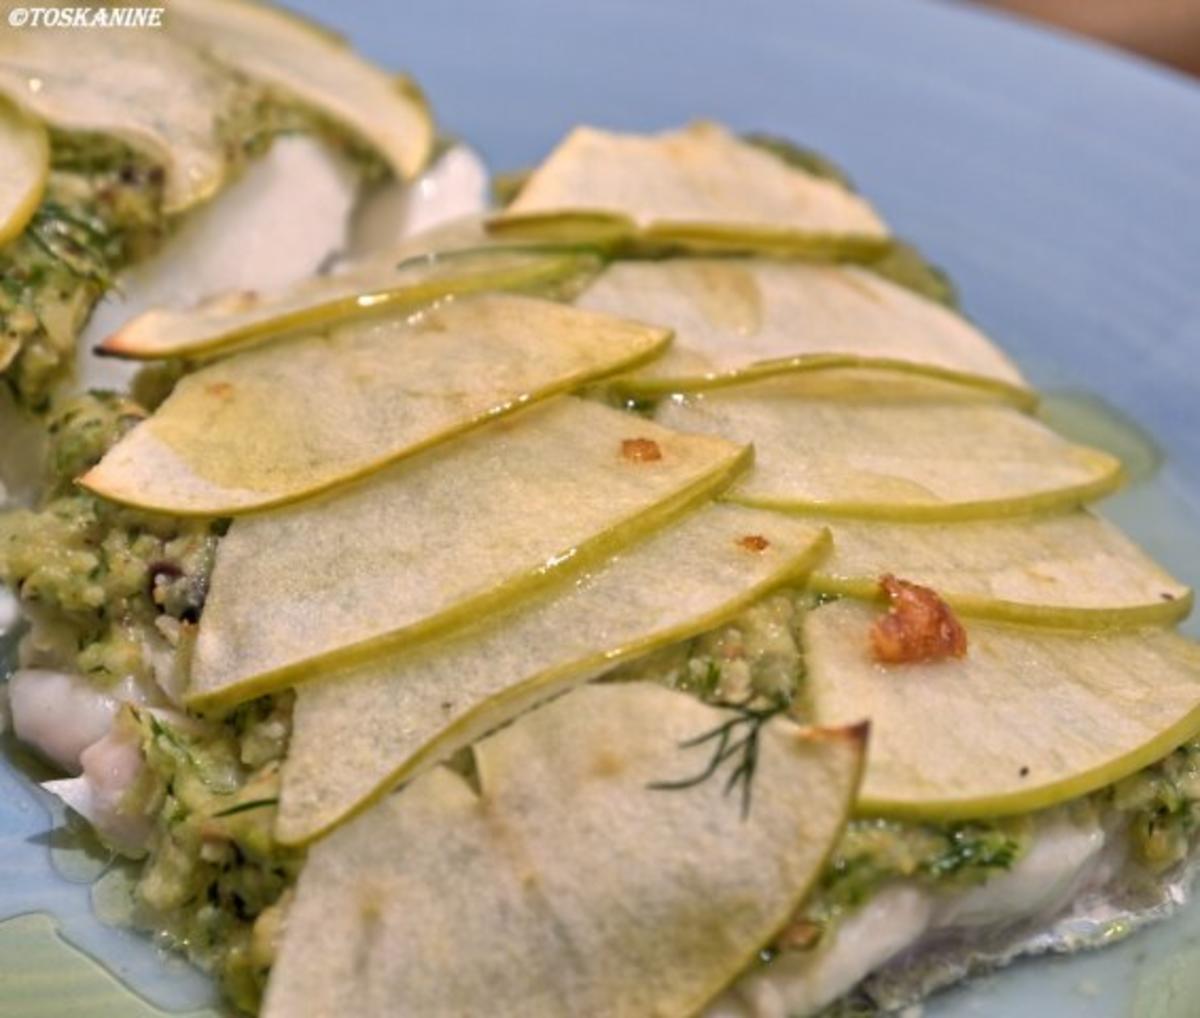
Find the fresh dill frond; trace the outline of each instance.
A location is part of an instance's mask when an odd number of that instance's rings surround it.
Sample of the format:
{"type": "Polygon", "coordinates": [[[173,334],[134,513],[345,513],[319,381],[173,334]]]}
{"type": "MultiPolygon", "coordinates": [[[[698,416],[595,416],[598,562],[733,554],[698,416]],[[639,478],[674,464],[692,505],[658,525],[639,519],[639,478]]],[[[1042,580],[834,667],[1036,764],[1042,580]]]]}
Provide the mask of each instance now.
{"type": "Polygon", "coordinates": [[[684,779],[653,782],[647,786],[650,790],[677,791],[695,787],[713,778],[727,762],[735,762],[725,781],[724,793],[728,795],[740,788],[742,819],[747,819],[750,810],[753,784],[757,768],[760,736],[763,726],[786,709],[786,703],[779,702],[766,707],[752,707],[749,700],[741,703],[718,702],[711,705],[734,713],[732,717],[710,730],[680,743],[680,749],[689,749],[714,744],[713,753],[706,766],[693,776],[684,779]]]}

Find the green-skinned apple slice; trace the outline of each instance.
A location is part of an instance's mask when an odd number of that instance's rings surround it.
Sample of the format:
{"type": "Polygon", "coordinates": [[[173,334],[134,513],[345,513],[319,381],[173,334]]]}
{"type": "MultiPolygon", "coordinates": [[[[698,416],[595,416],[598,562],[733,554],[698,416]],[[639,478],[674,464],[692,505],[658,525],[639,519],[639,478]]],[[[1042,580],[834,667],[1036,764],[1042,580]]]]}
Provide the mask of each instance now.
{"type": "Polygon", "coordinates": [[[248,291],[273,292],[315,275],[344,246],[362,175],[351,159],[310,134],[297,133],[277,138],[264,153],[254,158],[210,201],[181,218],[153,257],[140,260],[119,272],[77,339],[79,383],[88,388],[123,390],[130,385],[141,364],[97,353],[96,345],[125,323],[156,307],[190,307],[211,294],[248,291]],[[296,205],[303,204],[308,214],[296,216],[296,205]]]}
{"type": "Polygon", "coordinates": [[[685,128],[656,135],[617,134],[588,127],[577,127],[533,174],[512,203],[488,223],[494,233],[556,241],[627,242],[705,250],[760,250],[825,258],[867,258],[885,253],[889,244],[887,228],[864,200],[836,183],[799,170],[712,122],[696,122],[685,128]]]}
{"type": "Polygon", "coordinates": [[[54,127],[74,132],[91,132],[117,138],[163,166],[166,174],[163,198],[164,210],[178,213],[211,197],[225,181],[231,163],[220,126],[245,98],[242,87],[217,65],[160,30],[127,28],[104,30],[104,44],[98,46],[95,31],[65,28],[23,28],[0,33],[0,92],[32,115],[54,127]]]}
{"type": "Polygon", "coordinates": [[[977,519],[1073,507],[1112,491],[1121,481],[1120,463],[1104,452],[1069,443],[1037,421],[1011,407],[990,402],[949,400],[921,379],[916,389],[898,384],[891,393],[875,391],[862,395],[828,388],[830,380],[813,373],[720,390],[687,399],[671,399],[660,404],[657,418],[670,427],[719,435],[756,446],[756,467],[728,496],[736,501],[780,510],[901,521],[977,519]]]}
{"type": "Polygon", "coordinates": [[[561,397],[489,424],[393,466],[351,488],[296,505],[236,520],[220,545],[192,664],[190,703],[199,708],[225,706],[289,685],[331,664],[351,664],[380,651],[427,638],[533,593],[566,567],[611,553],[724,488],[749,463],[749,449],[720,439],[679,434],[632,415],[571,397],[561,397]]]}
{"type": "Polygon", "coordinates": [[[593,269],[595,259],[581,254],[494,247],[436,255],[377,257],[334,275],[311,278],[274,293],[237,292],[216,296],[185,310],[155,308],[128,321],[100,345],[99,352],[119,357],[150,360],[177,357],[207,357],[293,331],[318,329],[337,323],[419,306],[441,298],[486,291],[529,290],[549,286],[593,269]]]}
{"type": "Polygon", "coordinates": [[[803,625],[809,701],[817,723],[835,725],[869,719],[872,733],[867,769],[858,805],[860,813],[924,819],[960,819],[1023,813],[1053,805],[1111,784],[1165,756],[1200,730],[1200,646],[1165,628],[1094,634],[969,621],[966,626],[968,646],[965,658],[883,666],[873,659],[870,630],[880,611],[872,606],[844,599],[812,611],[803,625]]]}
{"type": "Polygon", "coordinates": [[[285,843],[307,843],[363,809],[372,801],[537,703],[633,657],[715,628],[784,583],[800,583],[828,549],[827,532],[811,521],[716,503],[698,510],[678,523],[625,550],[580,578],[568,577],[520,605],[437,642],[298,687],[293,730],[284,771],[276,834],[285,843]]]}
{"type": "Polygon", "coordinates": [[[294,97],[350,130],[376,150],[400,178],[412,178],[424,168],[434,148],[434,118],[421,92],[409,78],[384,71],[359,57],[339,35],[272,5],[244,0],[172,0],[166,11],[165,24],[169,32],[248,76],[294,97]]]}
{"type": "Polygon", "coordinates": [[[1084,510],[1064,514],[945,524],[931,523],[910,524],[840,519],[829,523],[835,536],[834,551],[812,576],[811,585],[817,592],[880,599],[879,577],[889,573],[935,589],[958,612],[977,617],[1062,627],[1100,629],[1170,623],[1185,617],[1192,605],[1192,590],[1175,580],[1112,524],[1084,510]]]}
{"type": "Polygon", "coordinates": [[[477,785],[445,767],[436,768],[311,849],[266,993],[263,1018],[411,1015],[487,1015],[502,1018],[541,1015],[603,1015],[609,1018],[693,1016],[749,965],[782,928],[814,882],[843,826],[859,781],[864,729],[805,730],[779,716],[759,727],[750,810],[743,816],[739,795],[725,794],[732,760],[711,780],[673,791],[650,786],[690,776],[704,765],[711,748],[682,749],[679,744],[724,724],[734,715],[659,686],[636,683],[583,687],[520,719],[474,747],[477,785]]]}
{"type": "Polygon", "coordinates": [[[696,259],[615,263],[593,280],[576,300],[575,305],[667,325],[676,332],[676,341],[665,356],[620,380],[620,389],[638,398],[701,390],[777,375],[839,367],[865,366],[918,373],[999,391],[1021,405],[1031,405],[1036,398],[1011,360],[960,315],[860,268],[762,259],[696,259]]]}
{"type": "Polygon", "coordinates": [[[25,115],[0,97],[0,244],[4,244],[18,236],[22,232],[39,205],[49,173],[49,144],[46,130],[40,123],[25,115]]]}
{"type": "Polygon", "coordinates": [[[415,316],[397,316],[342,326],[330,332],[286,339],[218,361],[184,378],[153,416],[128,433],[80,483],[111,501],[175,515],[214,517],[243,514],[295,501],[358,478],[503,415],[653,357],[670,341],[669,331],[546,301],[508,295],[481,295],[430,308],[415,316]]]}

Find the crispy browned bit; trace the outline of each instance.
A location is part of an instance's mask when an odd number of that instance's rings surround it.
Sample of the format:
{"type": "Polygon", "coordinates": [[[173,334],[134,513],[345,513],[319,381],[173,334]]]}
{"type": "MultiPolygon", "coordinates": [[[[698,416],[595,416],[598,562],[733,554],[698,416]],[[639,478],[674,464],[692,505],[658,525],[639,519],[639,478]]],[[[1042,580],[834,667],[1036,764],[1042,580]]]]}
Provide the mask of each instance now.
{"type": "Polygon", "coordinates": [[[217,398],[225,398],[231,395],[233,390],[233,384],[226,382],[217,382],[205,385],[205,392],[210,395],[217,398]]]}
{"type": "Polygon", "coordinates": [[[815,947],[823,935],[823,928],[820,924],[809,919],[802,918],[792,923],[781,933],[774,946],[780,951],[807,951],[815,947]]]}
{"type": "Polygon", "coordinates": [[[764,551],[769,545],[769,541],[765,537],[755,534],[753,535],[746,535],[740,538],[737,543],[742,547],[748,550],[756,552],[764,551]]]}
{"type": "Polygon", "coordinates": [[[875,659],[888,664],[924,662],[964,657],[967,651],[967,634],[949,606],[935,590],[889,575],[881,578],[880,585],[890,602],[889,612],[876,621],[870,632],[875,659]]]}
{"type": "Polygon", "coordinates": [[[622,439],[621,452],[624,458],[633,462],[652,462],[661,460],[663,456],[661,448],[656,441],[645,438],[622,439]]]}

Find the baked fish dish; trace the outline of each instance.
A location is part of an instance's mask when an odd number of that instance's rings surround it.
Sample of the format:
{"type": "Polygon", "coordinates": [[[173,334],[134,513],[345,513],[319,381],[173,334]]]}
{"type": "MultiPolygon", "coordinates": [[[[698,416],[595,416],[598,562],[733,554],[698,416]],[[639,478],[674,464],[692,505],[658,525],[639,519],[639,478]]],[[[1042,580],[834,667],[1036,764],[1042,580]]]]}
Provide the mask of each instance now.
{"type": "Polygon", "coordinates": [[[102,859],[121,924],[210,975],[228,1009],[269,1018],[430,1016],[791,1018],[896,1014],[942,987],[1029,954],[1099,947],[1170,911],[1190,884],[1200,817],[1200,646],[1178,631],[1193,594],[1095,506],[1129,480],[1130,463],[1055,430],[1024,370],[960,310],[952,280],[894,231],[838,165],[802,145],[701,119],[640,134],[578,125],[534,168],[490,179],[469,145],[442,134],[418,85],[369,63],[324,28],[246,0],[168,0],[161,25],[90,33],[33,25],[0,33],[0,709],[6,756],[62,805],[61,820],[102,859]]]}

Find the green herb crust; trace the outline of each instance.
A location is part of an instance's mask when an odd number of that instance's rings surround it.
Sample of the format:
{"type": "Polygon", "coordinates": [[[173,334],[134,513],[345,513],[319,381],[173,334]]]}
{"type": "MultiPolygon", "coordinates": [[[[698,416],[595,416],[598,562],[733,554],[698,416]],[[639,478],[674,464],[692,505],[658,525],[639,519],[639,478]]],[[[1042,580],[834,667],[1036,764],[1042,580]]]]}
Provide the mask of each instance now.
{"type": "Polygon", "coordinates": [[[272,836],[279,783],[278,770],[290,731],[292,697],[285,695],[249,703],[219,727],[195,723],[176,726],[145,711],[131,714],[139,726],[147,768],[125,804],[155,818],[149,853],[133,888],[133,920],[217,977],[228,1000],[247,1013],[256,1011],[274,955],[276,937],[286,904],[285,896],[298,877],[304,853],[279,846],[272,836]]]}
{"type": "Polygon", "coordinates": [[[1159,763],[1135,774],[1098,794],[1101,801],[1130,817],[1131,846],[1136,859],[1153,873],[1160,873],[1183,861],[1194,842],[1194,836],[1200,825],[1200,738],[1186,743],[1159,763]]]}
{"type": "MultiPolygon", "coordinates": [[[[46,410],[54,383],[69,373],[76,341],[93,308],[123,268],[151,256],[176,225],[163,213],[164,168],[119,142],[101,135],[51,132],[51,170],[43,200],[23,234],[0,249],[0,377],[23,406],[35,411],[46,410]]],[[[219,124],[231,176],[268,149],[275,137],[309,133],[354,160],[368,180],[385,174],[383,161],[366,145],[324,117],[283,96],[234,76],[240,98],[219,124]]]]}
{"type": "Polygon", "coordinates": [[[86,395],[69,401],[50,421],[49,495],[38,511],[22,510],[0,515],[0,580],[17,592],[34,623],[33,644],[41,664],[75,669],[104,685],[128,677],[167,684],[182,682],[187,651],[206,593],[219,526],[206,521],[183,521],[119,508],[75,487],[72,481],[145,414],[135,403],[110,395],[86,395]]]}
{"type": "MultiPolygon", "coordinates": [[[[1028,850],[1033,829],[1030,816],[1002,820],[935,825],[926,825],[872,818],[851,821],[798,925],[811,928],[814,942],[836,926],[837,920],[865,903],[887,883],[900,878],[914,879],[926,885],[959,888],[985,882],[988,878],[1011,868],[1028,850]]],[[[797,931],[793,928],[788,935],[794,942],[797,931]]]]}
{"type": "Polygon", "coordinates": [[[0,375],[21,403],[32,409],[44,409],[52,384],[68,367],[76,338],[96,302],[122,267],[153,249],[161,238],[164,226],[161,210],[164,171],[129,149],[100,137],[57,134],[52,135],[52,167],[43,201],[23,234],[0,250],[0,375]]]}

